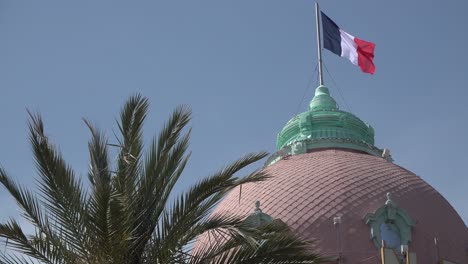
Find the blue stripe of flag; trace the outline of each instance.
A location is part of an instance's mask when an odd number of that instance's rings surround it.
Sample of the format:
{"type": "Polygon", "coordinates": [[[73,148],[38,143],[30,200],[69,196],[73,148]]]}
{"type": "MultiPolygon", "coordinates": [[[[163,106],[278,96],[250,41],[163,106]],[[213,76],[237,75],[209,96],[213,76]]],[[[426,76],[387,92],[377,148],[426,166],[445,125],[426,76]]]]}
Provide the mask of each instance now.
{"type": "Polygon", "coordinates": [[[323,38],[324,48],[325,48],[336,54],[339,56],[343,55],[342,54],[341,43],[341,37],[339,27],[326,15],[322,12],[321,13],[323,33],[323,38]]]}

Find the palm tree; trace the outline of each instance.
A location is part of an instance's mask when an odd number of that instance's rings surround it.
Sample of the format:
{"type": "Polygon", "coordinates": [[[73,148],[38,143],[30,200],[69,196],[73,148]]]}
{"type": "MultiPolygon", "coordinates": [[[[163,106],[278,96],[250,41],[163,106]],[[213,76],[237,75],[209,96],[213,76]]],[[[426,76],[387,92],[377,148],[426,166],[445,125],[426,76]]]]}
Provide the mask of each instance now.
{"type": "Polygon", "coordinates": [[[299,239],[280,224],[256,228],[246,223],[241,217],[222,215],[209,216],[212,209],[230,190],[242,184],[261,181],[267,178],[263,171],[255,171],[243,177],[238,177],[234,175],[248,165],[267,156],[264,152],[248,154],[199,182],[180,195],[171,194],[191,155],[187,150],[191,131],[186,128],[191,118],[191,111],[186,107],[177,107],[148,148],[144,152],[142,134],[143,124],[148,111],[148,99],[136,94],[128,100],[121,111],[118,123],[119,135],[115,137],[119,144],[110,144],[104,134],[88,121],[84,120],[91,133],[91,138],[88,144],[90,160],[88,177],[90,184],[86,188],[45,134],[43,121],[40,115],[29,112],[29,134],[38,174],[38,195],[15,182],[4,169],[0,167],[0,181],[19,206],[23,216],[35,227],[34,235],[26,234],[15,219],[0,224],[0,236],[12,251],[1,254],[0,262],[8,264],[19,263],[71,263],[75,264],[136,263],[318,263],[323,259],[308,251],[310,244],[299,239]],[[222,236],[223,243],[202,247],[196,254],[191,252],[194,243],[201,234],[214,233],[222,236]],[[111,162],[108,151],[111,146],[118,147],[118,158],[116,162],[111,162]]]}

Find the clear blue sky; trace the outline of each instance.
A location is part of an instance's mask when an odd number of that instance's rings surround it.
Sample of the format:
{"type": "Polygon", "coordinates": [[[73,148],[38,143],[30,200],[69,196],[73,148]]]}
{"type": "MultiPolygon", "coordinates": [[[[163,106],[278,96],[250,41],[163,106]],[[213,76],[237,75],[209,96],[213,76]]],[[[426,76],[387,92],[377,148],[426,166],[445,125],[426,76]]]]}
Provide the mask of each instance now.
{"type": "MultiPolygon", "coordinates": [[[[253,0],[220,1],[210,0],[187,1],[30,1],[4,0],[0,3],[0,118],[1,122],[0,163],[20,182],[33,186],[35,170],[27,137],[26,108],[41,112],[46,121],[46,129],[65,157],[80,175],[86,175],[88,156],[86,147],[89,134],[81,118],[86,117],[100,125],[111,136],[120,107],[129,95],[139,92],[151,99],[151,111],[144,135],[150,138],[177,104],[190,104],[194,113],[191,149],[193,157],[181,182],[183,187],[248,152],[261,150],[274,151],[276,134],[298,110],[305,110],[316,86],[315,79],[300,103],[309,80],[313,75],[317,59],[313,1],[253,0]]],[[[468,1],[382,1],[370,0],[348,1],[329,0],[320,2],[322,9],[339,25],[351,34],[376,43],[376,72],[374,76],[361,73],[359,68],[325,50],[324,60],[336,83],[325,73],[325,81],[342,109],[351,111],[376,128],[376,146],[390,149],[396,163],[418,174],[443,194],[468,223],[467,169],[468,160],[467,51],[468,1]],[[339,94],[340,89],[346,103],[339,94]]],[[[4,189],[0,189],[0,220],[19,214],[4,189]]]]}

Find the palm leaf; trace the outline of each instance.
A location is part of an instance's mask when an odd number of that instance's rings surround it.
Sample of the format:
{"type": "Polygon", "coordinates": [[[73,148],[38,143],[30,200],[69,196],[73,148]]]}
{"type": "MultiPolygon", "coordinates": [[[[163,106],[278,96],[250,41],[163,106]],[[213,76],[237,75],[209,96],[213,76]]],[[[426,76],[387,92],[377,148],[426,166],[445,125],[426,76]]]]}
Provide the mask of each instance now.
{"type": "Polygon", "coordinates": [[[88,227],[90,236],[95,238],[92,242],[92,249],[99,248],[99,251],[107,253],[105,256],[101,256],[101,258],[106,258],[111,255],[112,248],[110,232],[111,232],[111,227],[109,224],[109,205],[111,201],[111,193],[112,189],[111,184],[111,165],[109,161],[107,145],[108,144],[107,139],[100,130],[94,127],[88,120],[84,120],[91,133],[91,139],[88,144],[88,146],[90,157],[90,167],[88,177],[92,185],[91,190],[91,194],[88,202],[89,218],[89,222],[88,227]]]}
{"type": "Polygon", "coordinates": [[[19,251],[20,252],[27,255],[39,260],[45,263],[50,263],[50,264],[54,263],[54,255],[51,259],[47,254],[47,252],[43,252],[37,248],[29,241],[27,237],[23,232],[19,224],[15,220],[11,219],[5,224],[0,224],[0,236],[8,240],[8,246],[19,251]]]}
{"type": "Polygon", "coordinates": [[[44,132],[44,125],[41,117],[28,112],[30,117],[29,127],[30,135],[30,139],[39,176],[39,189],[41,196],[45,201],[48,213],[54,216],[52,224],[55,228],[60,229],[61,235],[66,238],[74,248],[85,257],[90,247],[86,242],[85,225],[86,211],[85,192],[71,168],[67,165],[61,155],[49,141],[44,132]]]}

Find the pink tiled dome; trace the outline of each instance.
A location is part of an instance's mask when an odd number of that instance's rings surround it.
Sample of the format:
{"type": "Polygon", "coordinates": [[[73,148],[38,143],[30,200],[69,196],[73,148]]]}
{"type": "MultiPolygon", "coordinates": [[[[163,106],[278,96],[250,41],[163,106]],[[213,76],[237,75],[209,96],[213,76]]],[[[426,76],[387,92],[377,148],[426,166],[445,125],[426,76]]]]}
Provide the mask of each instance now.
{"type": "Polygon", "coordinates": [[[415,223],[412,229],[412,240],[409,246],[410,250],[416,253],[420,264],[436,263],[437,255],[453,262],[461,264],[468,263],[467,251],[468,245],[468,231],[462,219],[447,201],[433,188],[418,176],[411,172],[382,158],[358,151],[341,149],[318,149],[303,154],[288,156],[264,169],[273,177],[265,182],[243,185],[240,198],[240,190],[236,189],[229,193],[216,209],[214,213],[225,212],[238,215],[247,215],[253,213],[255,201],[260,201],[263,212],[288,224],[294,232],[305,238],[317,241],[315,249],[327,256],[337,256],[342,253],[343,258],[341,263],[379,263],[379,250],[371,239],[370,228],[365,222],[366,215],[373,213],[385,204],[387,191],[392,194],[392,199],[398,207],[404,209],[415,223]],[[341,223],[338,228],[333,222],[334,216],[341,216],[341,223]],[[436,236],[438,240],[438,246],[433,242],[436,236]]]}
{"type": "MultiPolygon", "coordinates": [[[[297,115],[288,121],[277,137],[277,151],[267,161],[264,170],[270,174],[271,178],[264,182],[245,185],[230,192],[215,210],[213,214],[224,213],[246,216],[253,214],[255,201],[260,202],[262,212],[274,218],[282,220],[297,234],[307,239],[316,241],[314,250],[326,256],[335,257],[341,256],[339,264],[374,264],[381,263],[379,250],[382,245],[381,241],[385,239],[385,247],[399,252],[408,250],[412,253],[416,253],[419,264],[439,263],[438,258],[460,264],[468,264],[468,230],[463,221],[454,209],[436,190],[415,174],[393,163],[389,151],[380,149],[374,146],[374,129],[351,113],[339,110],[335,100],[331,96],[327,87],[320,85],[316,90],[308,110],[297,115]]],[[[197,243],[208,243],[202,237],[197,243]]]]}

